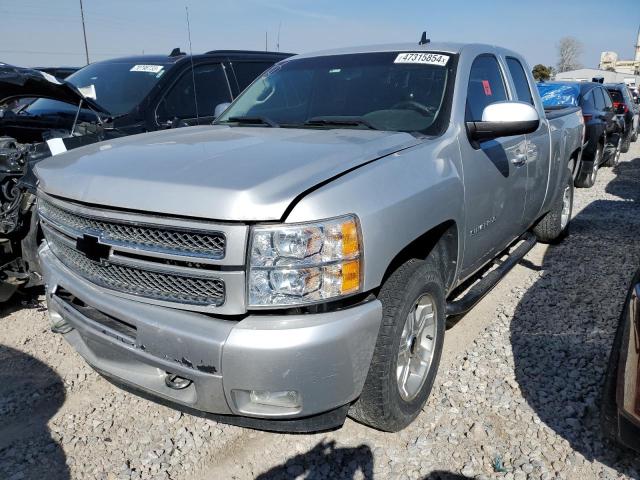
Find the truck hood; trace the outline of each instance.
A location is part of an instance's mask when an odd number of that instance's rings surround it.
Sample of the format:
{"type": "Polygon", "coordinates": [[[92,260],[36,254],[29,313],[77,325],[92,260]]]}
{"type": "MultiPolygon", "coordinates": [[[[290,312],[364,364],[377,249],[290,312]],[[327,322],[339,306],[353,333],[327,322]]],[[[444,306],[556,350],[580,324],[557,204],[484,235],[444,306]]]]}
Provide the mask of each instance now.
{"type": "Polygon", "coordinates": [[[416,144],[418,140],[410,134],[367,130],[343,129],[328,130],[251,127],[204,126],[161,131],[89,145],[43,161],[35,167],[41,188],[48,194],[91,204],[165,214],[233,221],[279,220],[296,197],[318,184],[350,169],[416,144]]]}

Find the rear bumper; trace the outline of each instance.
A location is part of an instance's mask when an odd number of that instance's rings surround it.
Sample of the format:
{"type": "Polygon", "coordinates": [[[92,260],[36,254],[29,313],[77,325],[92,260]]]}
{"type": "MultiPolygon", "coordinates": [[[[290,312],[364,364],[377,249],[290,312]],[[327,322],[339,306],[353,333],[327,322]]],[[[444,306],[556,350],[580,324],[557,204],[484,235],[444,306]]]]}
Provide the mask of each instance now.
{"type": "Polygon", "coordinates": [[[40,251],[50,314],[73,328],[63,336],[95,369],[119,383],[157,398],[205,413],[280,420],[305,418],[332,411],[350,403],[359,396],[367,374],[375,345],[382,314],[381,303],[376,300],[349,309],[319,314],[295,315],[250,315],[239,321],[219,318],[204,314],[148,304],[118,297],[80,278],[65,267],[45,245],[40,251]],[[301,406],[295,409],[265,408],[247,402],[248,392],[253,390],[270,391],[296,391],[301,397],[301,406]],[[168,372],[192,381],[187,388],[176,390],[166,386],[165,379],[168,372]],[[83,302],[94,314],[69,302],[67,298],[57,294],[66,291],[83,302]],[[128,333],[113,328],[101,318],[124,323],[128,333]]]}

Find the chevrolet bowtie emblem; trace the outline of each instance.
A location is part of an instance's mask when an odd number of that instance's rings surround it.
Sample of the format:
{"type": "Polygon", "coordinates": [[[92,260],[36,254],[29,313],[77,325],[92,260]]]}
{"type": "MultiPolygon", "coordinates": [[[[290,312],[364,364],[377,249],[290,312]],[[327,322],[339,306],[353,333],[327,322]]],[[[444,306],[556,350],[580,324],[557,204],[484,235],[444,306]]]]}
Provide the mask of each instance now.
{"type": "Polygon", "coordinates": [[[98,262],[108,259],[110,250],[110,246],[99,243],[98,237],[84,234],[83,237],[77,239],[76,244],[76,249],[84,254],[89,259],[98,262]]]}

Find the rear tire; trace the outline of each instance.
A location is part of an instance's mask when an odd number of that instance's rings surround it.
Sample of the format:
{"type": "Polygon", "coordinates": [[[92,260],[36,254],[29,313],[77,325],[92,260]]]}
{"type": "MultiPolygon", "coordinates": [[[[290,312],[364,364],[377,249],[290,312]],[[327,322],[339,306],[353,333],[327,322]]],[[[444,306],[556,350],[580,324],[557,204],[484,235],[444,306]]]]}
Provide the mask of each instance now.
{"type": "Polygon", "coordinates": [[[411,259],[400,266],[384,283],[378,296],[383,305],[383,318],[369,371],[360,397],[350,410],[350,416],[356,420],[377,429],[390,432],[396,432],[408,426],[419,414],[431,391],[441,357],[445,330],[445,286],[439,265],[433,254],[426,260],[411,259]]]}
{"type": "Polygon", "coordinates": [[[618,140],[615,151],[612,155],[610,155],[604,165],[607,167],[612,167],[610,168],[616,167],[619,163],[623,141],[622,137],[619,137],[618,140]]]}
{"type": "Polygon", "coordinates": [[[575,186],[579,188],[591,188],[594,184],[597,177],[597,173],[599,165],[602,161],[604,150],[604,146],[599,142],[592,161],[585,160],[583,159],[578,175],[575,181],[575,186]]]}
{"type": "Polygon", "coordinates": [[[568,235],[572,212],[574,191],[571,175],[571,171],[567,169],[562,191],[558,193],[551,210],[545,214],[539,222],[534,226],[533,231],[539,241],[545,243],[558,243],[568,235]]]}
{"type": "Polygon", "coordinates": [[[631,142],[631,132],[628,132],[630,133],[624,136],[621,148],[621,152],[623,153],[627,153],[629,151],[631,142]]]}

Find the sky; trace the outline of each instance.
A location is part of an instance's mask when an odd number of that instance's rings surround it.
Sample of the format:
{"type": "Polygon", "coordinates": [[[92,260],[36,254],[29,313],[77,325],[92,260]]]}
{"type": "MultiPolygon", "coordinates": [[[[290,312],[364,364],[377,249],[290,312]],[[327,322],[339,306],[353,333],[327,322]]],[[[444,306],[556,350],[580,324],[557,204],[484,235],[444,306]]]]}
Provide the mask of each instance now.
{"type": "MultiPolygon", "coordinates": [[[[278,30],[280,51],[300,53],[329,48],[397,42],[417,42],[423,29],[433,41],[482,42],[510,48],[524,55],[531,66],[538,63],[555,66],[557,59],[557,41],[564,36],[573,36],[582,42],[585,49],[579,61],[586,67],[597,67],[601,51],[616,51],[622,59],[632,58],[640,20],[640,0],[618,0],[609,6],[601,0],[421,0],[396,1],[336,0],[83,0],[90,61],[143,53],[169,53],[175,46],[189,52],[185,6],[189,11],[193,53],[217,49],[265,49],[265,31],[268,36],[268,49],[277,50],[278,30]]],[[[0,61],[21,66],[83,66],[85,59],[79,0],[0,0],[0,61]]]]}

